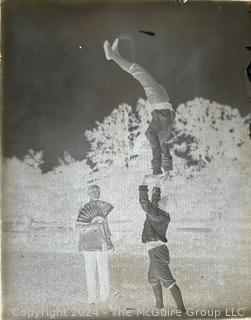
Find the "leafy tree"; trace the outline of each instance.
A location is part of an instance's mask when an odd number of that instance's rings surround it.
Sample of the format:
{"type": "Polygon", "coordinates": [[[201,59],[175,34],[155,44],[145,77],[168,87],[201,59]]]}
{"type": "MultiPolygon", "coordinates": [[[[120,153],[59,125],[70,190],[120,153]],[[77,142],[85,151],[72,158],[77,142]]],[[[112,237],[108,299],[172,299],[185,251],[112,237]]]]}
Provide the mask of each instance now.
{"type": "MultiPolygon", "coordinates": [[[[250,122],[251,114],[243,118],[237,109],[201,98],[197,98],[184,104],[180,104],[177,109],[173,128],[169,143],[170,149],[172,154],[181,159],[178,161],[174,159],[174,167],[180,173],[185,171],[189,174],[193,171],[199,171],[210,162],[216,159],[229,159],[233,160],[247,158],[251,151],[250,145],[251,141],[248,137],[248,126],[250,122]]],[[[139,155],[144,154],[144,158],[151,158],[151,149],[146,147],[145,137],[143,137],[145,131],[151,119],[152,106],[148,104],[143,98],[138,100],[137,108],[138,116],[140,121],[139,130],[140,136],[135,143],[134,153],[139,155]]]]}
{"type": "Polygon", "coordinates": [[[42,158],[43,158],[43,151],[41,151],[35,152],[34,150],[30,149],[29,148],[28,153],[24,158],[24,162],[31,167],[36,168],[41,168],[41,166],[44,162],[42,158]]]}
{"type": "Polygon", "coordinates": [[[60,166],[66,165],[70,165],[74,163],[75,161],[75,159],[71,156],[69,152],[65,151],[64,152],[63,158],[60,158],[59,156],[58,161],[60,166]]]}
{"type": "Polygon", "coordinates": [[[132,110],[131,106],[124,104],[120,104],[117,109],[114,109],[110,115],[104,118],[103,122],[96,122],[96,128],[86,131],[85,135],[90,144],[90,152],[88,153],[88,157],[94,165],[95,169],[99,170],[108,168],[111,164],[124,167],[128,167],[130,162],[130,158],[132,154],[133,146],[134,141],[139,132],[138,128],[139,122],[132,110]]]}
{"type": "Polygon", "coordinates": [[[186,158],[188,166],[197,166],[202,167],[213,160],[221,158],[234,160],[239,158],[240,148],[244,143],[248,143],[247,134],[245,134],[246,128],[245,122],[247,118],[242,118],[238,110],[225,105],[223,105],[201,98],[197,98],[192,101],[189,101],[185,104],[181,104],[177,109],[175,122],[174,126],[172,143],[173,151],[176,155],[186,158]],[[182,146],[182,152],[180,152],[180,146],[182,146]]]}

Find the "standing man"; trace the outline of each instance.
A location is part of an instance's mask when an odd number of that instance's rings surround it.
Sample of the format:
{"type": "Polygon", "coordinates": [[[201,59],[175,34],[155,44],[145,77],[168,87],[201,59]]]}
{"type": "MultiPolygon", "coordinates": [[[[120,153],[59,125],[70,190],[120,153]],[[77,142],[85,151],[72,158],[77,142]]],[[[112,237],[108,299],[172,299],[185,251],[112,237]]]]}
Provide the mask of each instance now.
{"type": "Polygon", "coordinates": [[[139,201],[143,210],[146,212],[146,218],[142,234],[142,242],[146,244],[150,260],[148,275],[148,280],[152,287],[156,302],[155,308],[161,309],[164,307],[162,287],[169,289],[176,303],[178,309],[182,313],[186,312],[182,297],[181,292],[170,270],[169,265],[170,257],[168,248],[166,245],[167,240],[166,235],[167,228],[171,218],[167,212],[159,208],[159,202],[161,199],[161,191],[159,187],[153,187],[151,202],[148,197],[148,188],[144,180],[139,187],[139,201]]]}
{"type": "Polygon", "coordinates": [[[95,304],[97,299],[97,294],[96,290],[97,286],[97,279],[99,282],[100,291],[99,296],[99,302],[106,302],[109,297],[110,288],[109,285],[108,251],[114,249],[111,239],[111,234],[108,223],[107,216],[112,211],[113,207],[110,203],[99,200],[100,196],[100,187],[97,185],[91,185],[88,189],[88,194],[90,201],[84,205],[84,207],[80,209],[76,224],[80,227],[79,240],[79,251],[84,253],[86,278],[88,297],[88,304],[95,304]],[[98,279],[96,277],[96,269],[97,271],[98,279]]]}
{"type": "Polygon", "coordinates": [[[125,71],[132,75],[142,86],[145,92],[148,102],[153,106],[152,119],[148,128],[145,133],[152,150],[152,162],[153,175],[161,175],[163,169],[167,177],[173,168],[172,161],[172,157],[169,151],[169,141],[171,132],[175,117],[175,112],[169,100],[169,98],[165,88],[160,84],[145,70],[138,64],[128,61],[120,55],[118,48],[119,39],[116,39],[111,46],[107,39],[104,44],[104,48],[106,59],[113,61],[125,71]]]}

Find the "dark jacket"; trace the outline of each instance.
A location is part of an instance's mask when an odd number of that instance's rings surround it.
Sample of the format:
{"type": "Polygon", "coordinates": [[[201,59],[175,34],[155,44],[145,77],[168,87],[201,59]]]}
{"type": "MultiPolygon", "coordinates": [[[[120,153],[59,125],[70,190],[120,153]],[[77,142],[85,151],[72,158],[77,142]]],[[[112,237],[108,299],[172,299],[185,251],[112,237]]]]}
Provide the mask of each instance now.
{"type": "MultiPolygon", "coordinates": [[[[142,242],[145,243],[151,241],[157,241],[159,240],[163,242],[167,242],[166,233],[168,225],[170,221],[170,217],[168,213],[156,206],[149,200],[148,195],[148,187],[145,185],[141,185],[139,188],[139,201],[143,210],[144,210],[146,214],[146,218],[142,234],[142,242]]],[[[154,188],[152,198],[156,198],[160,199],[160,188],[154,188]]]]}

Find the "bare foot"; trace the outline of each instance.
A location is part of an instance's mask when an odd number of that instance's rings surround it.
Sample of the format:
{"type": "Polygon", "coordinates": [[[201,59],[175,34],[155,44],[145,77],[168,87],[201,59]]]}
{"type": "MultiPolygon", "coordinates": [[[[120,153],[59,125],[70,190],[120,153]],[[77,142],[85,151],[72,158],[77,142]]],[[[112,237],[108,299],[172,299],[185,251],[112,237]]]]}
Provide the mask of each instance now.
{"type": "Polygon", "coordinates": [[[108,40],[106,40],[103,45],[106,59],[109,60],[113,59],[112,58],[113,50],[108,40]]]}
{"type": "Polygon", "coordinates": [[[112,50],[118,55],[120,55],[118,49],[119,40],[120,39],[116,38],[113,43],[112,46],[112,50]]]}

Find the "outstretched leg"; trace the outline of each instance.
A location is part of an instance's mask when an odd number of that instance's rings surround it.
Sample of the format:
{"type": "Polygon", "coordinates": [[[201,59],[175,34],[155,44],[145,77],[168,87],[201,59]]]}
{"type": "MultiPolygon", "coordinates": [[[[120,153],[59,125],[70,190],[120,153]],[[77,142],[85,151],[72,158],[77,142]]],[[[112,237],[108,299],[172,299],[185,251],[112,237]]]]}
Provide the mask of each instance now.
{"type": "Polygon", "coordinates": [[[122,57],[121,56],[118,50],[118,45],[119,39],[116,39],[114,40],[112,47],[107,39],[104,43],[104,47],[105,55],[107,60],[112,60],[118,64],[123,70],[129,73],[130,73],[130,68],[132,67],[133,63],[128,61],[122,57]]]}
{"type": "Polygon", "coordinates": [[[86,281],[88,297],[88,303],[91,304],[92,304],[96,302],[96,271],[97,259],[96,261],[97,255],[96,257],[96,252],[86,251],[85,251],[84,255],[85,261],[85,265],[86,281]]]}
{"type": "Polygon", "coordinates": [[[162,309],[164,306],[163,299],[162,286],[159,280],[157,272],[153,259],[153,250],[149,250],[148,252],[150,260],[149,268],[148,273],[148,280],[152,287],[155,298],[155,308],[162,309]]]}
{"type": "Polygon", "coordinates": [[[119,39],[116,39],[112,45],[106,40],[104,44],[104,49],[107,60],[112,60],[118,64],[122,69],[131,74],[134,78],[138,80],[144,89],[146,96],[148,100],[151,104],[155,104],[169,101],[168,95],[164,87],[157,82],[150,74],[139,65],[135,63],[130,62],[121,56],[118,50],[119,39]]]}
{"type": "MultiPolygon", "coordinates": [[[[152,112],[153,118],[146,132],[146,136],[151,146],[153,156],[152,161],[153,175],[159,175],[162,173],[161,166],[167,173],[172,168],[172,159],[167,144],[174,118],[174,112],[170,104],[168,108],[164,110],[155,110],[152,112]]],[[[112,60],[120,66],[124,70],[132,75],[136,79],[137,79],[144,89],[149,103],[153,105],[155,109],[163,109],[163,106],[157,105],[161,103],[169,103],[169,98],[165,88],[161,85],[146,71],[139,65],[131,62],[122,57],[119,52],[118,47],[119,39],[116,39],[112,45],[106,40],[104,44],[104,49],[107,60],[112,60]]]]}
{"type": "Polygon", "coordinates": [[[186,311],[183,301],[180,289],[176,283],[172,286],[171,286],[169,290],[170,290],[171,294],[174,299],[177,306],[177,309],[181,311],[183,313],[187,312],[186,311]]]}
{"type": "Polygon", "coordinates": [[[162,287],[161,283],[159,283],[155,285],[152,285],[152,287],[155,297],[156,301],[155,308],[159,309],[163,309],[164,307],[163,298],[162,287]]]}
{"type": "Polygon", "coordinates": [[[171,111],[167,109],[165,110],[155,110],[153,113],[153,117],[158,126],[158,130],[157,130],[160,143],[161,152],[162,154],[162,162],[161,166],[164,170],[167,175],[168,175],[171,170],[173,169],[172,158],[172,157],[169,150],[169,143],[171,132],[172,126],[173,128],[174,118],[174,112],[171,111]]]}
{"type": "Polygon", "coordinates": [[[151,122],[146,132],[145,133],[146,137],[148,140],[152,150],[152,158],[151,165],[152,163],[153,174],[156,175],[162,174],[161,166],[162,162],[162,154],[161,150],[160,141],[158,135],[152,127],[152,126],[151,122]]]}
{"type": "Polygon", "coordinates": [[[99,251],[101,252],[97,252],[97,269],[99,278],[100,290],[100,301],[102,301],[104,302],[108,300],[110,291],[109,284],[109,276],[108,259],[108,255],[107,251],[99,251]]]}
{"type": "Polygon", "coordinates": [[[168,141],[164,140],[166,141],[161,140],[161,137],[160,139],[160,143],[162,154],[162,162],[161,166],[167,175],[173,170],[173,166],[172,157],[170,153],[169,148],[168,141]]]}

